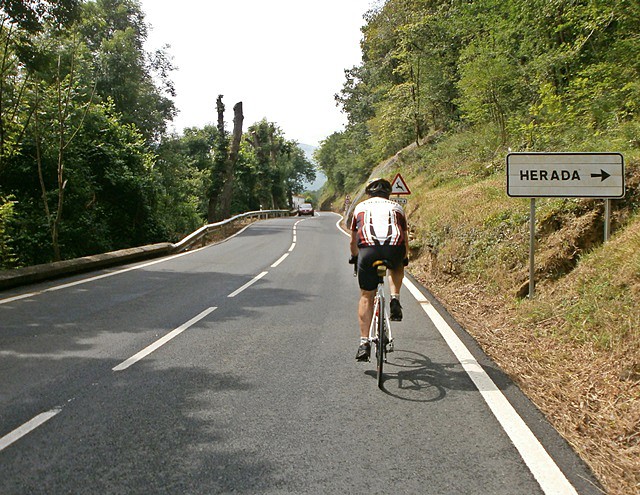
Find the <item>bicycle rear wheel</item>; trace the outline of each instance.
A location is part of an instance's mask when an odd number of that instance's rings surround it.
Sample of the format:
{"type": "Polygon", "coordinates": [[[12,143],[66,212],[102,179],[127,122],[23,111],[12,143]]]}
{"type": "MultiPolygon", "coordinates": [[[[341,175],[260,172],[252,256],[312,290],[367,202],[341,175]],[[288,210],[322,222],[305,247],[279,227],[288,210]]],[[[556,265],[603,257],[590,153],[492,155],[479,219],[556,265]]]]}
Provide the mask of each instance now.
{"type": "Polygon", "coordinates": [[[377,362],[377,380],[378,386],[381,390],[383,387],[383,370],[386,352],[385,351],[386,329],[384,309],[384,301],[383,297],[379,297],[378,301],[379,305],[378,311],[377,332],[376,354],[377,362]]]}

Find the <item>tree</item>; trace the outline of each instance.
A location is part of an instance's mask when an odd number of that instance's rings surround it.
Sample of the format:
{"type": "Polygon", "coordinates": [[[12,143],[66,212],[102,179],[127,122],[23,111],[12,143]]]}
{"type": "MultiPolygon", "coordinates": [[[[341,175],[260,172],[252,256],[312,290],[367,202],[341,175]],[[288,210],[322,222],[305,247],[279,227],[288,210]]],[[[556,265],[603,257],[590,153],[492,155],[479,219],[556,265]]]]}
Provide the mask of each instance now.
{"type": "Polygon", "coordinates": [[[57,31],[61,31],[77,19],[79,12],[79,0],[63,0],[52,2],[41,0],[0,0],[0,170],[4,160],[16,153],[32,114],[25,110],[30,105],[27,101],[29,86],[32,82],[30,71],[23,68],[32,69],[38,58],[37,51],[32,45],[36,35],[44,30],[46,26],[54,26],[57,31]]]}
{"type": "Polygon", "coordinates": [[[44,81],[35,87],[33,106],[33,131],[35,146],[37,168],[45,215],[50,229],[54,260],[59,261],[61,257],[59,238],[60,228],[62,220],[67,179],[65,172],[66,160],[65,153],[83,124],[84,119],[92,103],[93,94],[90,89],[83,86],[76,73],[80,49],[80,45],[75,38],[70,40],[67,46],[62,45],[58,47],[57,65],[51,84],[44,81]],[[50,207],[47,186],[45,179],[43,161],[48,158],[54,160],[56,172],[56,199],[55,210],[50,207]]]}
{"type": "Polygon", "coordinates": [[[284,207],[288,203],[284,183],[285,178],[282,163],[282,156],[290,152],[291,146],[284,137],[280,128],[264,119],[248,128],[247,139],[253,150],[259,185],[259,195],[261,204],[266,205],[273,209],[284,207]]]}
{"type": "Polygon", "coordinates": [[[214,126],[208,125],[201,128],[186,128],[182,136],[175,135],[165,136],[159,145],[153,171],[159,189],[158,216],[162,219],[171,240],[178,240],[206,223],[207,217],[208,198],[207,194],[210,171],[213,166],[213,156],[212,152],[217,136],[217,130],[214,126]]]}
{"type": "Polygon", "coordinates": [[[58,0],[54,1],[40,0],[0,0],[0,8],[6,17],[10,18],[12,22],[18,27],[32,33],[40,31],[47,25],[61,26],[71,24],[77,17],[80,0],[58,0]]]}
{"type": "Polygon", "coordinates": [[[289,207],[293,206],[293,195],[302,193],[304,189],[304,181],[311,182],[315,180],[316,176],[315,170],[312,163],[308,160],[305,153],[298,145],[295,141],[288,141],[289,152],[284,162],[284,179],[286,190],[286,195],[289,207]]]}
{"type": "Polygon", "coordinates": [[[93,63],[97,70],[97,94],[104,100],[112,100],[117,111],[121,113],[124,122],[135,124],[149,144],[158,143],[166,128],[166,123],[174,117],[176,110],[171,99],[176,94],[168,76],[174,68],[169,57],[163,49],[151,54],[144,52],[144,42],[147,37],[147,26],[138,0],[98,0],[83,4],[83,21],[80,28],[93,57],[93,63]]]}
{"type": "Polygon", "coordinates": [[[218,137],[215,147],[209,194],[208,219],[210,223],[230,216],[233,191],[233,183],[235,167],[239,157],[240,145],[242,137],[243,116],[242,107],[242,102],[238,102],[234,107],[233,131],[231,137],[226,133],[224,122],[224,115],[225,107],[222,101],[223,95],[218,95],[216,105],[218,120],[218,137]]]}
{"type": "Polygon", "coordinates": [[[490,39],[475,40],[464,51],[460,60],[460,79],[457,84],[461,95],[456,101],[464,118],[471,122],[478,123],[492,122],[498,127],[502,145],[506,145],[508,140],[507,131],[507,124],[509,115],[522,108],[523,101],[517,89],[517,85],[520,79],[517,69],[508,55],[503,53],[495,41],[490,39]]]}
{"type": "Polygon", "coordinates": [[[15,215],[14,206],[15,202],[4,198],[0,197],[0,267],[1,269],[12,267],[16,261],[15,253],[13,251],[10,245],[10,237],[8,234],[8,225],[14,216],[15,215]]]}
{"type": "Polygon", "coordinates": [[[105,0],[83,3],[64,0],[60,2],[30,1],[3,2],[0,14],[0,50],[3,55],[0,65],[0,196],[14,198],[13,214],[6,227],[14,252],[19,253],[18,263],[36,263],[147,243],[166,238],[157,206],[161,189],[154,183],[150,147],[163,131],[164,119],[171,116],[165,98],[152,80],[152,71],[159,68],[167,73],[168,66],[157,57],[155,67],[142,48],[146,28],[137,2],[133,0],[105,0]]]}
{"type": "Polygon", "coordinates": [[[242,107],[242,102],[237,102],[233,108],[234,113],[232,138],[229,151],[224,164],[223,187],[220,195],[219,208],[221,218],[227,218],[231,216],[231,205],[233,193],[234,176],[235,168],[239,155],[242,132],[243,121],[244,117],[242,107]]]}
{"type": "Polygon", "coordinates": [[[20,68],[20,61],[14,46],[18,43],[19,30],[5,14],[0,13],[0,43],[1,47],[0,74],[0,171],[6,159],[14,154],[18,148],[32,114],[24,110],[29,105],[26,101],[27,89],[31,82],[28,73],[26,76],[20,68]]]}

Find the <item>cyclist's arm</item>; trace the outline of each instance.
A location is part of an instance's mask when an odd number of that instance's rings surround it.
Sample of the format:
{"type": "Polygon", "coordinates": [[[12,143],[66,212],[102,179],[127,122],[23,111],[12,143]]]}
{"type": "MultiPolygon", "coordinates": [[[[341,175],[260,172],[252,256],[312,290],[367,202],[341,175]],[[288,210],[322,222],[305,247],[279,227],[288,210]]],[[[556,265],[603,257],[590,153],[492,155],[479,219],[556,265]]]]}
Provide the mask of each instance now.
{"type": "Polygon", "coordinates": [[[357,256],[359,251],[357,244],[357,231],[353,230],[352,229],[351,236],[350,247],[350,251],[352,256],[357,256]]]}
{"type": "Polygon", "coordinates": [[[403,216],[404,220],[403,225],[404,240],[405,248],[405,263],[406,265],[409,255],[409,231],[408,224],[406,219],[406,215],[405,217],[403,211],[403,216]]]}

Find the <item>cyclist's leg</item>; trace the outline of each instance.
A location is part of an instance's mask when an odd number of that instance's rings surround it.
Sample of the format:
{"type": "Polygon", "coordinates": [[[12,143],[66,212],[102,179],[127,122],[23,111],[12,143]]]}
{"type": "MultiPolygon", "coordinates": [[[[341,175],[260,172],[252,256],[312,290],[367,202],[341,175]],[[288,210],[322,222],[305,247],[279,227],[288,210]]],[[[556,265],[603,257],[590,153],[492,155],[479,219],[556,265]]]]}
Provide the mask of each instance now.
{"type": "Polygon", "coordinates": [[[373,303],[375,295],[375,290],[369,291],[361,289],[361,292],[358,309],[358,314],[361,338],[368,338],[370,326],[373,314],[373,303]]]}
{"type": "Polygon", "coordinates": [[[388,271],[389,275],[390,301],[390,319],[394,321],[402,321],[402,307],[400,303],[400,292],[404,276],[404,265],[403,260],[406,254],[406,250],[404,245],[400,246],[389,246],[390,256],[389,258],[392,263],[392,267],[388,271]]]}
{"type": "Polygon", "coordinates": [[[373,315],[374,298],[378,280],[376,270],[372,265],[371,257],[375,255],[375,251],[371,248],[360,248],[358,259],[358,281],[360,289],[360,297],[358,307],[358,314],[360,334],[360,340],[359,347],[356,359],[365,361],[368,357],[368,351],[370,351],[370,344],[368,340],[369,334],[369,329],[373,315]],[[367,349],[365,358],[365,350],[363,346],[367,349]]]}
{"type": "Polygon", "coordinates": [[[359,315],[361,334],[363,336],[368,336],[368,332],[373,312],[373,301],[378,283],[378,278],[376,269],[373,265],[373,261],[377,259],[377,250],[372,247],[360,248],[358,259],[358,282],[361,293],[359,307],[359,315]]]}
{"type": "Polygon", "coordinates": [[[391,269],[388,270],[389,274],[389,287],[391,295],[399,295],[403,280],[404,276],[404,265],[400,264],[391,269]]]}

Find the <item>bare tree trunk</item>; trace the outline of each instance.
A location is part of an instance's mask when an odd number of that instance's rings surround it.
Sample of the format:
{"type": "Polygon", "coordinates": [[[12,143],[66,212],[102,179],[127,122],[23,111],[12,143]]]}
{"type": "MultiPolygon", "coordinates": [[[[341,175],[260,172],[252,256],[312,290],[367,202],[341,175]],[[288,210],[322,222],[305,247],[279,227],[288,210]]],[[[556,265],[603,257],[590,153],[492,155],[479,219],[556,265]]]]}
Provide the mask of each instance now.
{"type": "Polygon", "coordinates": [[[216,101],[217,119],[217,128],[220,135],[223,135],[225,131],[224,126],[224,115],[225,107],[223,103],[222,104],[222,99],[223,95],[219,95],[216,101]]]}
{"type": "Polygon", "coordinates": [[[234,125],[231,145],[226,164],[223,189],[221,195],[220,208],[223,218],[230,218],[231,208],[231,203],[233,191],[233,183],[235,168],[238,158],[242,135],[243,117],[243,107],[242,102],[238,102],[234,107],[234,125]]]}
{"type": "Polygon", "coordinates": [[[224,166],[221,174],[222,184],[221,188],[210,195],[208,205],[208,218],[210,223],[219,220],[230,217],[235,168],[238,158],[243,131],[242,130],[244,116],[243,111],[242,102],[238,102],[234,107],[234,127],[231,141],[226,149],[226,135],[224,129],[224,112],[225,108],[222,102],[222,94],[217,99],[217,107],[219,139],[225,139],[225,149],[220,150],[222,157],[220,157],[224,166]]]}
{"type": "MultiPolygon", "coordinates": [[[[228,155],[228,151],[226,141],[226,134],[224,126],[224,115],[225,107],[222,101],[223,95],[218,95],[216,102],[218,140],[222,140],[222,146],[218,146],[216,150],[216,154],[221,154],[224,156],[216,156],[215,160],[214,169],[217,169],[216,164],[221,162],[226,163],[228,155]]],[[[212,171],[214,184],[209,194],[207,216],[208,222],[211,223],[222,219],[219,206],[220,206],[219,189],[215,187],[215,183],[217,172],[214,170],[212,171]]]]}
{"type": "Polygon", "coordinates": [[[207,219],[209,223],[213,223],[217,220],[216,209],[216,202],[217,198],[213,196],[210,196],[208,202],[207,215],[207,219]]]}

